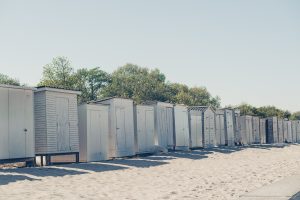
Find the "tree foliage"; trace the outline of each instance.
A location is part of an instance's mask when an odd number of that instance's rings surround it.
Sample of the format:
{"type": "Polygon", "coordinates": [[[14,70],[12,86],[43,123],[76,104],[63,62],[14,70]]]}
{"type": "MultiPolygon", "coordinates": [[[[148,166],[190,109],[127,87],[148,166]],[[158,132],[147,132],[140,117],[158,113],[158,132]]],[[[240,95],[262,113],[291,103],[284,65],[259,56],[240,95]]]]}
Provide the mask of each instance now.
{"type": "Polygon", "coordinates": [[[19,80],[12,78],[6,75],[0,73],[0,84],[9,85],[21,86],[20,85],[20,84],[19,80]]]}
{"type": "Polygon", "coordinates": [[[258,116],[263,118],[275,116],[282,118],[289,118],[291,117],[291,113],[289,111],[285,111],[277,108],[274,106],[267,106],[259,107],[257,108],[248,104],[244,103],[236,107],[240,109],[242,115],[249,115],[258,116]]]}
{"type": "Polygon", "coordinates": [[[110,81],[110,75],[107,73],[103,71],[98,67],[90,69],[82,68],[84,69],[79,69],[74,76],[75,84],[75,88],[81,91],[82,93],[81,98],[80,96],[80,101],[83,102],[89,101],[96,100],[98,95],[99,94],[101,89],[105,87],[110,81]]]}
{"type": "MultiPolygon", "coordinates": [[[[219,109],[221,100],[218,96],[213,97],[205,87],[189,87],[185,84],[166,82],[166,76],[157,69],[151,69],[145,68],[132,64],[127,64],[119,68],[111,74],[101,70],[99,67],[88,69],[84,68],[78,69],[75,73],[69,60],[64,57],[57,57],[44,67],[42,81],[38,84],[41,85],[68,89],[79,90],[83,93],[79,98],[79,102],[84,102],[94,100],[98,98],[111,97],[115,96],[119,97],[132,98],[136,103],[140,103],[144,101],[152,100],[182,104],[190,106],[211,106],[219,109]]],[[[242,115],[249,115],[258,116],[264,118],[266,117],[277,116],[281,118],[300,119],[300,111],[293,114],[287,111],[271,106],[255,107],[249,104],[243,103],[235,108],[240,108],[242,115]]],[[[0,83],[6,84],[21,85],[18,81],[7,76],[0,74],[0,83]]]]}
{"type": "Polygon", "coordinates": [[[42,79],[38,85],[41,86],[47,86],[60,88],[67,89],[74,89],[75,82],[74,77],[74,71],[69,60],[65,57],[57,57],[52,60],[52,62],[44,66],[42,79]]]}
{"type": "Polygon", "coordinates": [[[44,67],[43,75],[42,79],[38,85],[40,86],[44,86],[60,88],[64,89],[79,90],[83,93],[81,95],[79,98],[79,102],[84,102],[94,100],[96,100],[98,94],[102,88],[106,86],[110,79],[109,74],[103,71],[98,67],[90,69],[83,68],[78,70],[75,72],[71,65],[70,61],[65,57],[57,57],[52,60],[52,62],[44,67]]]}
{"type": "Polygon", "coordinates": [[[205,87],[194,87],[190,88],[187,86],[182,84],[176,83],[168,83],[167,86],[169,93],[169,98],[171,102],[179,104],[184,104],[190,106],[211,106],[215,108],[219,108],[220,106],[220,99],[217,95],[217,97],[212,97],[211,95],[205,87]]]}
{"type": "Polygon", "coordinates": [[[131,98],[138,103],[149,100],[152,100],[190,105],[202,105],[218,107],[220,106],[220,99],[217,97],[213,98],[205,87],[196,87],[190,88],[185,85],[177,83],[172,83],[166,82],[166,76],[157,69],[151,70],[147,68],[143,68],[136,65],[130,64],[126,64],[125,66],[121,67],[112,73],[111,79],[111,83],[102,91],[101,95],[102,97],[113,96],[123,97],[127,98],[131,98]]]}
{"type": "Polygon", "coordinates": [[[293,113],[290,118],[293,120],[300,120],[300,111],[296,111],[298,112],[293,113]]]}
{"type": "Polygon", "coordinates": [[[139,103],[146,100],[153,100],[164,101],[168,100],[165,94],[165,75],[161,73],[158,69],[150,70],[147,68],[142,68],[136,65],[131,64],[127,64],[124,66],[119,68],[111,74],[111,82],[103,90],[100,94],[101,97],[110,97],[115,96],[127,98],[131,98],[135,101],[139,103]]]}

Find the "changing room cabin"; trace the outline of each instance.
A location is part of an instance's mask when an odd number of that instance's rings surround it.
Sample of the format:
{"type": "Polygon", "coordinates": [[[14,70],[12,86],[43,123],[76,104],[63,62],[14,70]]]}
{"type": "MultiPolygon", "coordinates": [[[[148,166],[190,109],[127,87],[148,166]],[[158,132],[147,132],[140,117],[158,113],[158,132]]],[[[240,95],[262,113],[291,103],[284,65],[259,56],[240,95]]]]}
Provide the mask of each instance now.
{"type": "Polygon", "coordinates": [[[292,141],[292,125],[291,121],[286,120],[285,119],[283,123],[284,129],[284,142],[291,143],[292,141]]]}
{"type": "Polygon", "coordinates": [[[34,141],[35,134],[34,129],[34,121],[33,98],[33,88],[16,86],[0,85],[0,162],[23,161],[29,160],[33,161],[35,156],[34,141]]]}
{"type": "Polygon", "coordinates": [[[227,108],[223,109],[218,109],[216,112],[216,126],[217,138],[220,138],[222,143],[224,143],[220,145],[233,146],[235,145],[235,130],[234,123],[235,117],[234,110],[227,108]],[[219,129],[220,131],[217,130],[219,129]],[[219,118],[218,116],[219,114],[219,118]]]}
{"type": "Polygon", "coordinates": [[[235,134],[234,121],[235,119],[234,114],[234,110],[226,108],[225,110],[224,108],[225,120],[225,145],[230,146],[234,146],[235,144],[235,134]]]}
{"type": "Polygon", "coordinates": [[[161,102],[155,101],[147,101],[142,104],[144,105],[150,105],[154,107],[155,117],[155,145],[156,145],[169,149],[174,149],[175,147],[175,136],[174,131],[175,127],[174,122],[174,105],[170,103],[161,102]]]}
{"type": "Polygon", "coordinates": [[[137,154],[150,153],[154,151],[155,140],[154,142],[155,126],[155,117],[154,108],[153,106],[145,105],[136,105],[134,109],[135,115],[135,146],[137,154]]]}
{"type": "Polygon", "coordinates": [[[225,119],[224,110],[218,109],[216,111],[216,145],[221,146],[225,146],[225,119]]]}
{"type": "Polygon", "coordinates": [[[112,158],[131,156],[135,155],[134,128],[134,108],[133,100],[124,98],[114,97],[104,99],[95,101],[93,103],[105,105],[109,105],[109,125],[110,123],[109,130],[109,157],[112,158]]]}
{"type": "Polygon", "coordinates": [[[212,147],[216,146],[216,125],[215,112],[211,107],[203,106],[194,106],[189,108],[191,112],[191,110],[195,110],[200,111],[200,112],[202,116],[202,127],[203,143],[203,147],[212,147]]]}
{"type": "Polygon", "coordinates": [[[296,135],[297,139],[297,143],[300,143],[300,122],[298,119],[296,122],[296,128],[297,134],[296,135]]]}
{"type": "Polygon", "coordinates": [[[260,119],[260,127],[259,125],[260,131],[260,144],[266,144],[266,133],[267,129],[266,131],[267,125],[267,119],[260,119]]]}
{"type": "MultiPolygon", "coordinates": [[[[76,155],[76,161],[79,161],[79,144],[78,121],[78,113],[77,96],[81,94],[81,92],[47,87],[38,87],[34,94],[35,125],[35,134],[36,132],[35,142],[36,156],[46,156],[46,164],[50,163],[51,156],[74,154],[76,155]]],[[[58,161],[64,162],[63,158],[58,161]]]]}
{"type": "Polygon", "coordinates": [[[270,117],[268,118],[267,119],[267,127],[266,140],[267,144],[279,143],[278,142],[278,121],[277,117],[270,117]]]}
{"type": "Polygon", "coordinates": [[[198,148],[203,147],[203,124],[202,115],[202,111],[195,109],[192,108],[194,107],[190,107],[188,108],[189,114],[189,124],[191,141],[190,148],[198,148]]]}
{"type": "Polygon", "coordinates": [[[260,119],[260,118],[255,116],[252,118],[253,132],[253,143],[256,144],[260,144],[260,119]]]}
{"type": "Polygon", "coordinates": [[[292,142],[295,143],[297,142],[297,121],[293,120],[292,122],[291,120],[292,126],[292,142]]]}
{"type": "Polygon", "coordinates": [[[109,123],[108,118],[109,108],[107,105],[95,104],[90,103],[88,104],[83,104],[78,107],[79,119],[79,127],[80,149],[80,162],[89,162],[105,160],[109,160],[109,145],[108,147],[109,142],[108,137],[109,139],[109,123]]]}
{"type": "Polygon", "coordinates": [[[188,110],[187,106],[181,105],[175,105],[174,107],[175,135],[175,149],[180,150],[188,150],[190,146],[189,127],[189,117],[188,110]]]}
{"type": "Polygon", "coordinates": [[[284,143],[284,123],[283,125],[284,120],[280,118],[278,118],[278,143],[284,143]]]}
{"type": "Polygon", "coordinates": [[[253,124],[252,117],[253,116],[245,115],[240,117],[241,131],[241,144],[244,145],[249,145],[253,143],[253,127],[252,122],[253,124]]]}
{"type": "Polygon", "coordinates": [[[241,145],[241,139],[242,141],[241,132],[240,116],[240,110],[238,109],[234,109],[234,117],[235,121],[234,119],[235,136],[235,144],[240,145],[241,145]]]}

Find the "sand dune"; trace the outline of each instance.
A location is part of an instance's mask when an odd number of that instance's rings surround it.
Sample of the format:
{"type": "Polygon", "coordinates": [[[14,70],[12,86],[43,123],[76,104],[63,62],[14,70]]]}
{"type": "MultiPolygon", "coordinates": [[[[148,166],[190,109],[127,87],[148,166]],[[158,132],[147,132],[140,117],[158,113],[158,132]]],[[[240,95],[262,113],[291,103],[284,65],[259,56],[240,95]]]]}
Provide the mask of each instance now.
{"type": "Polygon", "coordinates": [[[204,150],[198,150],[190,152],[178,152],[141,158],[118,160],[96,163],[62,165],[40,168],[32,168],[4,169],[0,170],[0,199],[106,199],[200,199],[238,199],[239,196],[255,189],[291,175],[300,173],[300,145],[291,145],[282,147],[259,146],[248,148],[223,148],[204,150]]]}

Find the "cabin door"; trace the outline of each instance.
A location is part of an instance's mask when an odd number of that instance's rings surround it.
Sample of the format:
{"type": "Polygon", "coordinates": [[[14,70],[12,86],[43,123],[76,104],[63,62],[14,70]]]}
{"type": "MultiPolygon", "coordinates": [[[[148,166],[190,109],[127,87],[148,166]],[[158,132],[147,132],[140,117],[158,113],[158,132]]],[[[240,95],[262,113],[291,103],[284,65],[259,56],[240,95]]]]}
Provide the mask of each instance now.
{"type": "Polygon", "coordinates": [[[126,151],[126,139],[125,122],[125,109],[123,108],[117,107],[116,110],[116,146],[119,152],[120,151],[126,151]]]}
{"type": "Polygon", "coordinates": [[[70,141],[69,122],[69,100],[66,98],[62,98],[58,97],[60,98],[56,98],[56,114],[57,134],[57,148],[59,152],[71,151],[70,145],[70,141]]]}
{"type": "Polygon", "coordinates": [[[9,110],[8,105],[9,105],[8,100],[9,102],[8,95],[8,89],[6,88],[2,88],[0,87],[0,130],[0,159],[8,159],[9,157],[9,118],[8,120],[9,112],[8,114],[9,110]]]}
{"type": "Polygon", "coordinates": [[[20,89],[12,89],[10,90],[9,91],[9,144],[9,158],[25,158],[26,156],[26,131],[25,122],[24,118],[28,116],[25,116],[24,95],[24,90],[20,89]]]}
{"type": "Polygon", "coordinates": [[[192,147],[201,147],[203,146],[202,133],[202,117],[198,115],[191,115],[191,143],[192,147]]]}
{"type": "Polygon", "coordinates": [[[90,114],[89,119],[90,122],[89,127],[90,131],[88,133],[88,141],[89,141],[88,145],[87,149],[88,147],[89,160],[92,161],[99,161],[101,158],[101,134],[102,130],[101,125],[101,111],[97,110],[90,110],[90,114]]]}

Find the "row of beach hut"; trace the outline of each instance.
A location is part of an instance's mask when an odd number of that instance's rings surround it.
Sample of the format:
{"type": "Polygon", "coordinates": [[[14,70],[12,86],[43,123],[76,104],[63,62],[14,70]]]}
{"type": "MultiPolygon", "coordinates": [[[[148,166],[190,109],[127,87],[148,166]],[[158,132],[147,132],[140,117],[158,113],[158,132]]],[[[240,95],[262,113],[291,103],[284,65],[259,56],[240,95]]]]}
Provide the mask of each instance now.
{"type": "Polygon", "coordinates": [[[119,98],[109,98],[77,105],[77,97],[81,92],[45,87],[34,88],[0,85],[0,161],[25,160],[39,158],[41,162],[51,163],[51,157],[74,154],[77,162],[87,162],[105,160],[113,158],[133,156],[139,154],[156,152],[157,147],[175,150],[184,150],[196,148],[273,143],[294,142],[300,142],[300,122],[283,120],[276,117],[263,119],[253,116],[240,116],[239,110],[226,108],[215,110],[210,107],[202,106],[195,106],[189,107],[182,105],[174,105],[169,103],[150,101],[137,105],[131,99],[119,98]]]}

